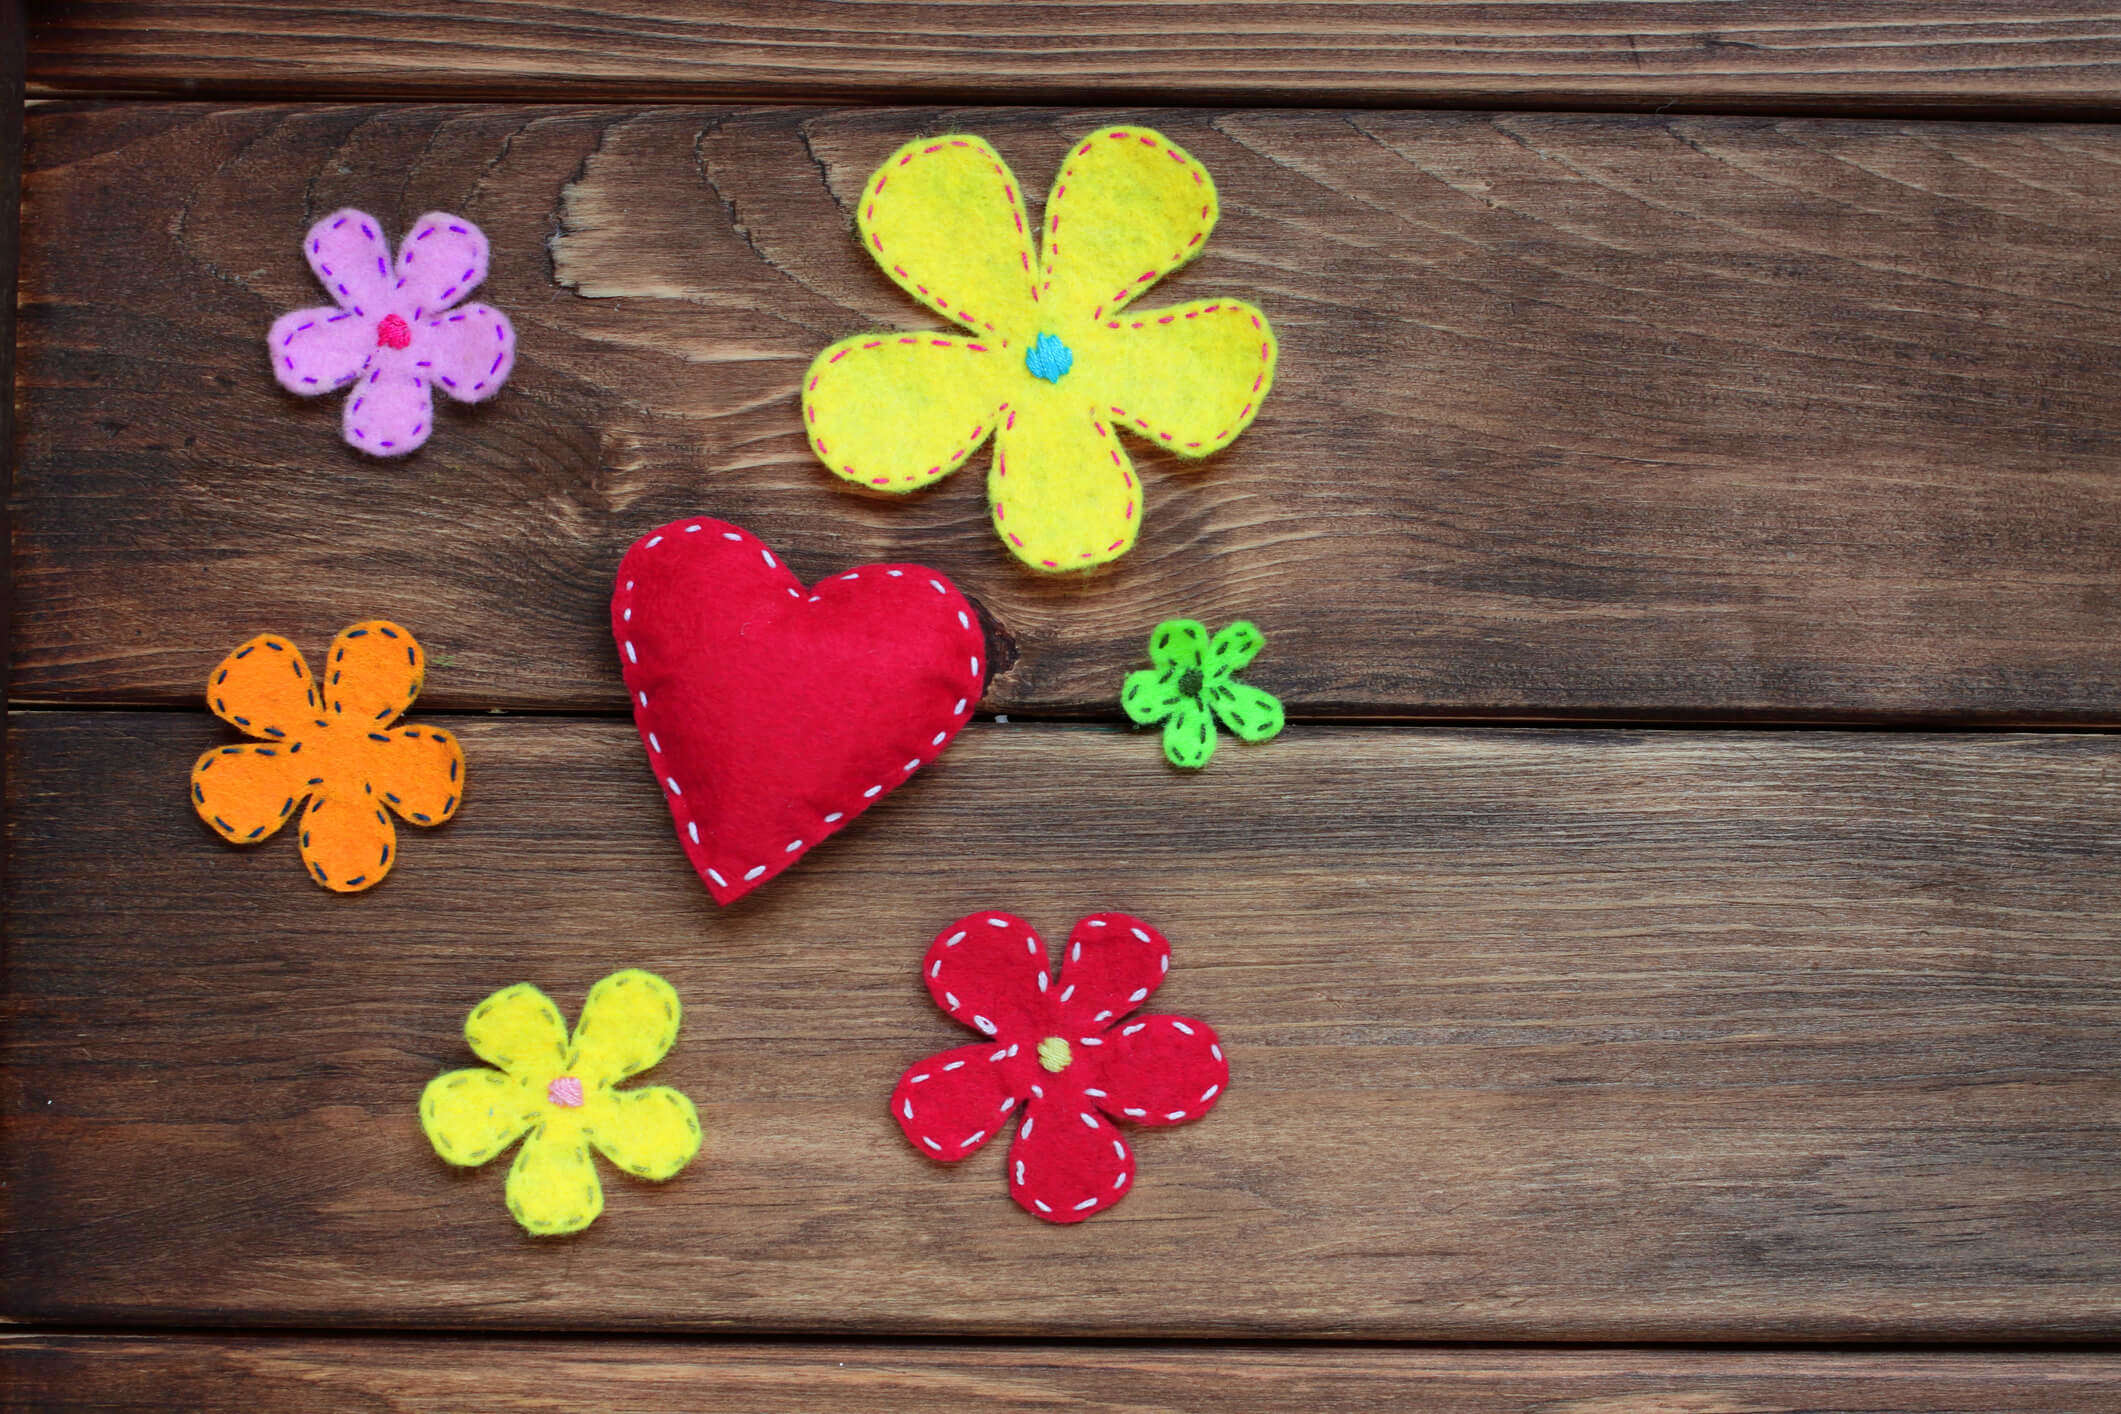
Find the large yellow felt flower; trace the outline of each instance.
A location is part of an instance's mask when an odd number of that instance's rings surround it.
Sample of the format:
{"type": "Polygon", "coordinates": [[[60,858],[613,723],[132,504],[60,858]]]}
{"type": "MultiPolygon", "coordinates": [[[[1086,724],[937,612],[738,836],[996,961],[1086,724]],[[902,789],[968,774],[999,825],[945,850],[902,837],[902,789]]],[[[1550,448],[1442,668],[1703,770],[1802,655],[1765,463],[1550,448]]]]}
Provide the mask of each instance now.
{"type": "Polygon", "coordinates": [[[910,492],[948,475],[993,434],[989,495],[995,527],[1020,560],[1046,571],[1086,568],[1118,557],[1134,543],[1142,517],[1143,494],[1116,433],[1123,429],[1193,459],[1225,447],[1252,420],[1272,383],[1277,344],[1264,316],[1242,301],[1211,299],[1136,313],[1131,302],[1202,249],[1219,213],[1214,184],[1200,164],[1160,134],[1134,126],[1096,131],[1070,149],[1034,234],[1014,175],[986,142],[963,134],[920,140],[901,148],[864,186],[856,219],[865,247],[901,288],[971,333],[872,333],[840,341],[820,353],[805,378],[804,414],[813,449],[840,478],[881,491],[910,492]]]}
{"type": "Polygon", "coordinates": [[[490,1160],[528,1133],[506,1179],[506,1204],[521,1225],[535,1235],[561,1235],[586,1228],[603,1210],[603,1194],[589,1151],[592,1146],[626,1172],[651,1180],[669,1179],[691,1162],[703,1141],[695,1107],[681,1092],[663,1085],[623,1091],[613,1087],[659,1062],[674,1043],[682,1010],[670,984],[652,973],[631,969],[607,976],[591,989],[571,1039],[555,1005],[535,987],[521,983],[491,994],[469,1014],[464,1036],[474,1052],[500,1069],[473,1068],[445,1073],[427,1084],[419,1108],[423,1129],[440,1158],[467,1168],[490,1160]]]}

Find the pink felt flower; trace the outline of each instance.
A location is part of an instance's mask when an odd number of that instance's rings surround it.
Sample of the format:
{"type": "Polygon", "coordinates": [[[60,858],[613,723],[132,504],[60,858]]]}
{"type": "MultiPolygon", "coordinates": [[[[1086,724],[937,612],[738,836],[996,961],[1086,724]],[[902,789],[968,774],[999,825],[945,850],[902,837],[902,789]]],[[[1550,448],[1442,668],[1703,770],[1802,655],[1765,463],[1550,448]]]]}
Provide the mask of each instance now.
{"type": "Polygon", "coordinates": [[[930,993],[947,1013],[991,1039],[931,1056],[905,1072],[891,1096],[891,1111],[914,1148],[947,1164],[968,1156],[1001,1131],[1022,1106],[1022,1121],[1008,1158],[1009,1191],[1020,1207],[1052,1223],[1075,1223],[1120,1200],[1134,1181],[1134,1157],[1112,1120],[1154,1126],[1178,1124],[1207,1114],[1228,1085],[1229,1069],[1213,1028],[1195,1018],[1167,1015],[1130,1016],[1159,985],[1169,966],[1169,944],[1159,932],[1125,913],[1100,913],[1080,920],[1071,933],[1057,982],[1051,975],[1044,943],[1022,919],[1000,912],[981,912],[958,920],[939,935],[924,958],[923,975],[930,993]]]}
{"type": "Polygon", "coordinates": [[[458,304],[487,274],[489,249],[485,236],[467,220],[445,213],[428,213],[415,222],[392,265],[379,221],[350,207],[325,218],[310,228],[304,254],[337,304],[288,312],[273,324],[267,343],[275,375],[282,386],[297,394],[314,395],[350,388],[343,419],[343,436],[354,448],[381,456],[401,456],[423,445],[433,428],[432,386],[461,401],[477,402],[495,393],[512,371],[516,339],[503,314],[483,303],[458,304]]]}

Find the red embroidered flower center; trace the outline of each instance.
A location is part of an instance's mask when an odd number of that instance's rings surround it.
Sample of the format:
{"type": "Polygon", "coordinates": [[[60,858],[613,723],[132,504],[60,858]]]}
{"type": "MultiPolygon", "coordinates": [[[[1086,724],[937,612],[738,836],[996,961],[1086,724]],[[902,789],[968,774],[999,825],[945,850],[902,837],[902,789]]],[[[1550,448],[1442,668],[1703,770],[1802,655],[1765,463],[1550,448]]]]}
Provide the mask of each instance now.
{"type": "Polygon", "coordinates": [[[571,1076],[561,1076],[550,1081],[547,1088],[548,1101],[557,1106],[568,1108],[580,1108],[585,1102],[583,1085],[579,1078],[571,1076]]]}
{"type": "Polygon", "coordinates": [[[411,341],[411,329],[406,320],[395,312],[385,316],[377,326],[377,345],[400,350],[408,347],[411,341]]]}

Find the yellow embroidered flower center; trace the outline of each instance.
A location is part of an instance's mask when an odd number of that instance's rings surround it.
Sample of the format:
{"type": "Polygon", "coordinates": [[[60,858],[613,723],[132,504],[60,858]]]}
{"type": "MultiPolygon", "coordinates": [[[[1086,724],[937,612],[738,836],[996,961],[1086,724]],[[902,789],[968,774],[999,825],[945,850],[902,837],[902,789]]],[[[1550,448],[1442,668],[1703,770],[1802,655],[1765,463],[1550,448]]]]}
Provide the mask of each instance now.
{"type": "Polygon", "coordinates": [[[547,1087],[547,1098],[551,1104],[564,1108],[581,1108],[585,1102],[584,1089],[580,1078],[569,1075],[563,1075],[550,1081],[547,1087]]]}
{"type": "Polygon", "coordinates": [[[1065,1039],[1057,1035],[1045,1038],[1038,1044],[1037,1055],[1040,1064],[1047,1071],[1053,1073],[1061,1072],[1071,1064],[1073,1059],[1071,1047],[1065,1039]]]}

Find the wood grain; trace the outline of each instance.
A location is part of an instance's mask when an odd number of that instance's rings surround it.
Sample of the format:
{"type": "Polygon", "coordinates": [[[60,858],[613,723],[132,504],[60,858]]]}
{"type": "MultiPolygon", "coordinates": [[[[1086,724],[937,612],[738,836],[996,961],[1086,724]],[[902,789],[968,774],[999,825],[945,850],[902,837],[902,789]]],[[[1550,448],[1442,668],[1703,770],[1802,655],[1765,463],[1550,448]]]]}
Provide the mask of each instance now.
{"type": "Polygon", "coordinates": [[[650,1409],[757,1414],[834,1409],[913,1414],[950,1406],[1009,1414],[1185,1409],[1200,1414],[1368,1414],[1415,1409],[1434,1414],[1856,1414],[1860,1411],[1978,1410],[1993,1414],[2074,1414],[2121,1405],[2121,1360],[2108,1354],[1840,1354],[1450,1350],[1351,1348],[1286,1349],[532,1340],[0,1334],[0,1411],[143,1411],[236,1408],[260,1412],[650,1409]]]}
{"type": "Polygon", "coordinates": [[[975,726],[943,760],[761,894],[718,912],[683,862],[630,728],[617,721],[462,718],[470,793],[450,826],[404,834],[399,869],[374,893],[335,898],[305,882],[289,839],[234,851],[189,814],[181,771],[220,731],[191,713],[17,713],[9,773],[0,1243],[8,1315],[46,1321],[972,1334],[1342,1336],[1469,1340],[2112,1340],[2121,1330],[2121,950],[2121,740],[2108,736],[1303,728],[1178,779],[1149,739],[1104,726],[975,726]],[[939,927],[966,912],[1006,905],[1055,934],[1096,907],[1138,911],[1173,937],[1177,959],[1155,1005],[1216,1024],[1234,1063],[1232,1089],[1207,1121],[1140,1136],[1140,1179],[1125,1203],[1077,1229],[1042,1226],[1007,1201],[998,1150],[946,1171],[910,1151],[882,1107],[900,1069],[963,1038],[920,990],[916,960],[939,927]],[[688,1007],[681,1044],[656,1075],[693,1095],[711,1137],[700,1163],[668,1186],[610,1178],[607,1213],[579,1240],[526,1240],[502,1209],[500,1169],[450,1172],[424,1147],[412,1106],[428,1077],[463,1063],[462,1016],[495,987],[532,979],[572,1011],[595,978],[630,964],[670,977],[688,1007]]]}
{"type": "MultiPolygon", "coordinates": [[[[24,106],[24,17],[19,0],[0,0],[0,389],[14,390],[16,283],[19,249],[19,208],[24,106]]],[[[11,480],[16,474],[15,398],[11,396],[0,397],[0,449],[11,480]]],[[[9,632],[12,600],[11,546],[0,542],[0,634],[9,632]]],[[[0,662],[0,698],[6,694],[6,665],[0,662]]]]}
{"type": "Polygon", "coordinates": [[[2121,135],[2109,128],[1457,114],[1149,112],[1217,173],[1227,213],[1204,259],[1168,282],[1172,298],[1241,291],[1273,312],[1283,341],[1280,383],[1257,425],[1200,471],[1142,452],[1149,515],[1140,547],[1107,573],[1055,583],[1019,570],[992,538],[976,473],[902,504],[842,492],[801,441],[795,384],[817,348],[859,328],[923,323],[850,238],[845,205],[873,165],[909,134],[960,126],[988,133],[1038,190],[1071,136],[1123,113],[59,106],[32,114],[26,180],[15,692],[28,701],[190,703],[221,649],[267,625],[314,642],[362,615],[397,616],[438,653],[434,706],[617,709],[622,699],[605,623],[609,575],[626,543],[663,519],[704,510],[748,523],[807,577],[882,557],[934,563],[992,611],[1004,645],[990,710],[1105,715],[1154,622],[1173,613],[1256,620],[1271,640],[1260,670],[1300,715],[2053,723],[2121,723],[2121,438],[2111,413],[2121,395],[2121,135]],[[438,205],[478,219],[497,249],[489,293],[522,330],[523,356],[509,390],[476,410],[448,409],[430,447],[405,463],[366,461],[339,443],[337,407],[280,394],[264,370],[259,331],[317,293],[296,246],[309,220],[346,202],[398,223],[438,205]]]}
{"type": "Polygon", "coordinates": [[[585,3],[446,4],[417,0],[289,6],[269,0],[222,0],[214,5],[70,0],[40,6],[31,68],[41,91],[294,96],[435,96],[703,99],[788,97],[1048,103],[1190,102],[1770,110],[2111,114],[2121,102],[2121,52],[2110,6],[2097,0],[2014,0],[2006,7],[1910,0],[1775,1],[1737,5],[1706,0],[1561,0],[1536,5],[1340,0],[1234,5],[1221,0],[1106,0],[1092,4],[848,3],[843,0],[589,0],[585,3]]]}

